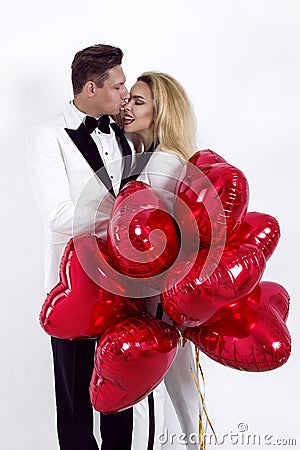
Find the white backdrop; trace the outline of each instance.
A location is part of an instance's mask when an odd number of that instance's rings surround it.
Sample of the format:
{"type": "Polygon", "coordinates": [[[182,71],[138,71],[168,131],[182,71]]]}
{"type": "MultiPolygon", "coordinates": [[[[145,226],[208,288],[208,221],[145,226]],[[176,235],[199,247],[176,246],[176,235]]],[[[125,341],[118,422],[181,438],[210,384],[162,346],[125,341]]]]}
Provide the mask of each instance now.
{"type": "MultiPolygon", "coordinates": [[[[24,134],[29,124],[60,110],[71,97],[70,64],[76,51],[94,43],[108,43],[120,46],[125,54],[123,66],[130,86],[143,70],[159,70],[168,72],[180,80],[188,92],[195,110],[199,132],[199,148],[213,149],[244,172],[249,182],[251,196],[249,209],[268,213],[276,217],[281,225],[282,235],[278,248],[268,263],[263,279],[280,282],[291,294],[291,308],[288,324],[293,340],[292,354],[287,364],[275,371],[264,373],[246,373],[227,368],[203,357],[208,409],[217,434],[237,432],[240,422],[249,428],[244,434],[273,435],[272,447],[276,439],[295,439],[300,446],[298,403],[300,399],[299,376],[299,260],[299,238],[300,222],[299,205],[300,88],[299,27],[300,9],[299,0],[161,0],[93,1],[86,2],[53,0],[47,3],[30,0],[23,2],[19,0],[2,6],[0,24],[1,48],[1,100],[0,105],[1,141],[1,299],[0,332],[1,358],[0,447],[6,450],[57,450],[55,428],[51,360],[48,338],[39,327],[37,318],[43,298],[43,235],[41,222],[26,174],[24,151],[24,134]]],[[[222,449],[258,448],[241,440],[241,430],[238,444],[227,440],[222,449]]],[[[177,433],[177,426],[170,408],[169,429],[177,433]]],[[[297,447],[282,440],[280,445],[292,449],[297,447]]],[[[180,446],[174,444],[170,449],[179,450],[180,446]]],[[[270,448],[262,442],[259,448],[270,448]]]]}

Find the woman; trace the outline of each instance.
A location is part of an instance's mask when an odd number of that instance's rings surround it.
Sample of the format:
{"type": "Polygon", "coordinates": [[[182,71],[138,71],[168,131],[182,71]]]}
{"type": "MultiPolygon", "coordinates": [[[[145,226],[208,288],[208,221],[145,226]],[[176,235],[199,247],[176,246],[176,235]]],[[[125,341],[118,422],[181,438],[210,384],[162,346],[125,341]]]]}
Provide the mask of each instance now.
{"type": "MultiPolygon", "coordinates": [[[[130,98],[124,109],[123,124],[125,133],[137,135],[141,141],[144,153],[140,157],[136,171],[136,179],[147,183],[153,187],[164,202],[171,214],[177,180],[187,160],[195,150],[195,130],[192,110],[185,91],[175,79],[167,74],[155,72],[146,72],[139,77],[130,92],[130,98]]],[[[195,384],[193,380],[192,371],[195,375],[195,368],[192,348],[190,343],[186,343],[184,347],[180,348],[172,366],[165,378],[165,383],[180,423],[182,432],[186,434],[187,448],[195,449],[195,444],[189,443],[189,435],[198,435],[199,398],[195,384]]],[[[149,306],[150,311],[154,316],[158,301],[157,297],[151,299],[149,306]]],[[[168,437],[164,435],[161,439],[162,443],[168,437]]],[[[168,317],[164,315],[163,319],[169,321],[168,317]]]]}
{"type": "MultiPolygon", "coordinates": [[[[141,172],[137,179],[149,183],[154,189],[165,190],[164,201],[168,207],[172,207],[173,196],[167,193],[174,193],[177,180],[186,161],[194,152],[196,147],[195,140],[195,130],[193,112],[186,93],[180,84],[172,76],[159,72],[144,72],[137,80],[130,92],[130,98],[124,109],[123,127],[125,131],[134,142],[136,134],[141,142],[144,154],[141,160],[141,164],[136,169],[137,174],[141,172]]],[[[158,195],[164,192],[157,191],[158,195]]]]}
{"type": "Polygon", "coordinates": [[[161,150],[167,151],[171,151],[187,159],[195,152],[195,131],[193,114],[189,100],[184,90],[178,82],[172,77],[164,73],[156,72],[144,72],[130,90],[130,98],[124,109],[124,117],[123,124],[125,133],[134,133],[140,136],[144,145],[145,150],[149,149],[152,143],[161,150]]]}

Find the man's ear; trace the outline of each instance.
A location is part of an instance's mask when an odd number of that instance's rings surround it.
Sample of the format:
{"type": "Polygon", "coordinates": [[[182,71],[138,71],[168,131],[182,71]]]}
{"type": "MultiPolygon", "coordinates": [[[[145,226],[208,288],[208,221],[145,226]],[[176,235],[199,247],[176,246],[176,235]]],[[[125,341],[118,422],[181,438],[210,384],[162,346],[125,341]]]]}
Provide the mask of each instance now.
{"type": "Polygon", "coordinates": [[[88,81],[84,86],[84,90],[86,93],[88,97],[93,97],[95,93],[96,87],[95,83],[92,81],[88,81]]]}

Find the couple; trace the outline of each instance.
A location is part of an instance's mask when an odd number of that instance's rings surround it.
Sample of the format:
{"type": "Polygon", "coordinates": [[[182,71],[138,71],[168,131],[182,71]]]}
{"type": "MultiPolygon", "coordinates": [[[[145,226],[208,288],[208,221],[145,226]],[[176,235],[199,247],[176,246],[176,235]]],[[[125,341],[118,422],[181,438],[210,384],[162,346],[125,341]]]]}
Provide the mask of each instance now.
{"type": "MultiPolygon", "coordinates": [[[[195,150],[193,116],[186,94],[176,80],[166,74],[150,72],[141,75],[128,94],[125,84],[125,77],[121,66],[123,54],[119,48],[106,45],[94,45],[78,52],[75,56],[72,65],[72,80],[74,97],[63,113],[41,124],[31,127],[27,137],[27,147],[29,167],[34,190],[40,207],[46,231],[45,284],[46,292],[50,291],[59,280],[59,265],[66,244],[72,236],[85,232],[92,232],[105,239],[110,213],[119,190],[137,166],[137,155],[149,151],[153,152],[139,174],[135,178],[163,191],[165,202],[170,209],[176,182],[185,161],[195,150]],[[110,116],[117,116],[123,110],[122,119],[124,132],[110,116]],[[109,199],[98,210],[99,198],[109,199]]],[[[186,344],[178,353],[174,362],[164,381],[148,397],[133,407],[117,414],[100,416],[102,450],[143,450],[160,449],[158,436],[163,430],[163,404],[166,387],[176,411],[182,430],[186,435],[198,432],[198,398],[190,368],[194,364],[190,344],[186,344]]],[[[54,364],[58,438],[61,450],[97,450],[98,446],[93,433],[93,412],[89,398],[89,385],[93,367],[95,340],[70,341],[51,337],[54,364]]]]}

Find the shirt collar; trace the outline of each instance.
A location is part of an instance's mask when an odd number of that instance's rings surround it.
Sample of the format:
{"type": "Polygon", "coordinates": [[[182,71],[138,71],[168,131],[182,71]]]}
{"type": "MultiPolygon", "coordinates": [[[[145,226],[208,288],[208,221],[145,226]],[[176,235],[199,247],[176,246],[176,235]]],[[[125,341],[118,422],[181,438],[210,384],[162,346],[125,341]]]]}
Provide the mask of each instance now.
{"type": "MultiPolygon", "coordinates": [[[[75,105],[73,101],[70,102],[72,108],[75,112],[81,121],[84,123],[85,119],[87,115],[88,114],[84,113],[78,109],[75,105]]],[[[114,123],[115,122],[110,116],[110,123],[114,123]]],[[[97,117],[96,119],[98,119],[97,117]]]]}

